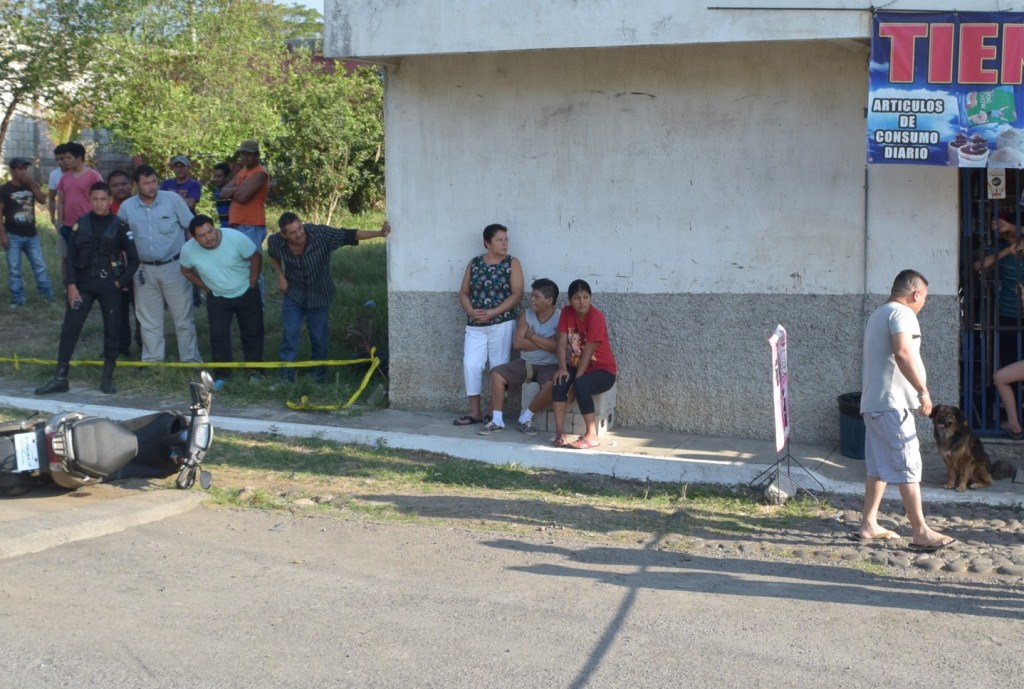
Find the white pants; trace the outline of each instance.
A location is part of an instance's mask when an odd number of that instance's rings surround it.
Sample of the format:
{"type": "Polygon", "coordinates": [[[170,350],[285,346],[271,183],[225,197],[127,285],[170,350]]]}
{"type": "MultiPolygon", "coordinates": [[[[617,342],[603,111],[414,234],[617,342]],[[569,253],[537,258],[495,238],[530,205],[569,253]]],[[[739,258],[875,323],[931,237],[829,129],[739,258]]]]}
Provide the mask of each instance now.
{"type": "Polygon", "coordinates": [[[515,319],[498,324],[483,326],[466,326],[464,344],[464,372],[466,392],[467,396],[479,396],[482,390],[482,374],[489,362],[490,369],[510,361],[512,343],[516,325],[515,319]]]}
{"type": "Polygon", "coordinates": [[[141,265],[134,278],[136,316],[139,321],[142,340],[142,361],[157,362],[165,359],[164,321],[164,308],[165,302],[172,317],[176,333],[180,362],[202,362],[198,348],[193,313],[193,296],[192,285],[181,273],[179,260],[161,266],[141,265]]]}

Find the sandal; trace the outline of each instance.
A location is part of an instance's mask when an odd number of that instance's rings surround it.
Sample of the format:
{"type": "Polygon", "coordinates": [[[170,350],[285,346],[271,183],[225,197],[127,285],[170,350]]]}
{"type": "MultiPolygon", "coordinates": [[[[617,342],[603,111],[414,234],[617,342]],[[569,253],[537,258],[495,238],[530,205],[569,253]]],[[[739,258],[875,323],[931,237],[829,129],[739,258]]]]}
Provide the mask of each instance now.
{"type": "Polygon", "coordinates": [[[909,543],[907,547],[909,551],[932,553],[957,543],[957,539],[951,536],[941,535],[929,543],[925,544],[918,544],[913,542],[909,543]]]}
{"type": "Polygon", "coordinates": [[[482,423],[482,419],[476,418],[468,415],[464,415],[454,420],[453,423],[456,426],[467,426],[482,423]]]}
{"type": "Polygon", "coordinates": [[[564,447],[568,444],[564,436],[559,435],[554,438],[553,443],[554,447],[564,447]]]}
{"type": "Polygon", "coordinates": [[[577,449],[592,449],[600,446],[600,441],[592,441],[588,440],[581,435],[578,439],[567,446],[577,449]]]}
{"type": "Polygon", "coordinates": [[[1024,431],[1013,431],[1006,420],[1000,423],[1000,428],[1008,433],[1009,437],[1013,440],[1024,440],[1024,431]]]}

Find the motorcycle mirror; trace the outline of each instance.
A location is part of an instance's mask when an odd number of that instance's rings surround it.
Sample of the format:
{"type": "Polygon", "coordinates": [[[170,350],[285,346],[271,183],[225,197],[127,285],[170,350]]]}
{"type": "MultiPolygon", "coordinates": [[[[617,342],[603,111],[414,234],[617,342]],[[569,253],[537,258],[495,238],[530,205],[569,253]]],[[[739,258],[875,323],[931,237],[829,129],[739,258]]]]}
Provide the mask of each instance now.
{"type": "Polygon", "coordinates": [[[209,390],[213,390],[214,381],[211,375],[208,371],[204,370],[200,373],[201,380],[203,385],[209,390]]]}
{"type": "Polygon", "coordinates": [[[200,483],[201,487],[205,490],[209,490],[212,484],[212,475],[210,472],[203,470],[200,474],[200,483]]]}

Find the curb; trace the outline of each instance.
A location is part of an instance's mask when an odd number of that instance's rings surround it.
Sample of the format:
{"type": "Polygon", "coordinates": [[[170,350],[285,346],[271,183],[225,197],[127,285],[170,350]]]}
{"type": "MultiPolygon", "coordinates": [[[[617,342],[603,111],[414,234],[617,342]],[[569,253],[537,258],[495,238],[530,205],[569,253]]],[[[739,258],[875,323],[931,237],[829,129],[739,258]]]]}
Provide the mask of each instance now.
{"type": "MultiPolygon", "coordinates": [[[[774,452],[769,452],[771,461],[744,460],[719,453],[674,451],[671,456],[636,453],[610,445],[592,450],[568,450],[530,443],[508,443],[479,439],[474,436],[464,438],[402,430],[275,421],[232,416],[211,415],[214,428],[244,433],[266,433],[270,427],[285,437],[317,437],[343,444],[357,444],[371,447],[381,444],[397,449],[440,453],[457,458],[500,465],[511,464],[583,474],[591,473],[644,481],[746,485],[770,466],[776,457],[774,452]]],[[[55,398],[30,398],[0,394],[0,405],[52,413],[73,409],[85,413],[118,420],[133,418],[154,411],[150,410],[81,403],[55,398]]],[[[808,467],[792,471],[791,477],[806,484],[820,482],[828,493],[850,496],[863,496],[863,480],[849,481],[829,470],[828,452],[811,456],[797,456],[808,467]]],[[[1021,493],[995,489],[959,493],[922,484],[921,493],[925,504],[983,504],[992,506],[1021,507],[1024,503],[1021,493]]],[[[897,486],[888,486],[884,499],[900,500],[897,486]]],[[[750,442],[721,438],[722,443],[741,443],[741,449],[750,442]]],[[[760,450],[748,450],[756,455],[760,450]]]]}
{"type": "Polygon", "coordinates": [[[4,523],[0,537],[0,560],[21,555],[39,552],[59,545],[120,532],[132,527],[157,521],[189,511],[206,499],[206,493],[177,490],[157,490],[92,504],[58,513],[46,514],[4,523]]]}

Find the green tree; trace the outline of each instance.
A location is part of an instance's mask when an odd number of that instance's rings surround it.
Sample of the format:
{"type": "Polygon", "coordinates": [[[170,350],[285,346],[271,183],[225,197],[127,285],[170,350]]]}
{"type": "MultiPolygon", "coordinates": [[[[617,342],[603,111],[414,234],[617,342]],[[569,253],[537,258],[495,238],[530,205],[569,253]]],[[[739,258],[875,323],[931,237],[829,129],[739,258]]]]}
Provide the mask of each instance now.
{"type": "Polygon", "coordinates": [[[262,0],[170,0],[145,6],[104,43],[100,69],[94,72],[91,81],[94,97],[94,126],[104,127],[136,153],[159,168],[175,154],[186,154],[204,167],[229,157],[242,139],[265,140],[278,133],[280,122],[272,96],[276,83],[283,78],[282,65],[288,53],[281,37],[285,33],[284,8],[262,0]]]}
{"type": "Polygon", "coordinates": [[[283,32],[282,37],[286,42],[301,41],[313,44],[310,47],[317,51],[321,50],[324,32],[323,19],[319,12],[314,9],[297,4],[293,4],[282,7],[283,32]]]}
{"type": "Polygon", "coordinates": [[[334,65],[317,62],[305,51],[300,50],[292,57],[286,77],[275,93],[281,116],[281,131],[271,142],[272,169],[283,202],[314,221],[328,223],[339,209],[361,211],[377,205],[383,198],[383,164],[382,85],[380,77],[373,68],[361,68],[346,76],[340,63],[334,65]]]}
{"type": "Polygon", "coordinates": [[[65,107],[67,103],[76,101],[97,54],[97,47],[122,15],[133,13],[134,3],[130,0],[0,0],[0,134],[0,141],[4,140],[14,114],[19,108],[30,107],[46,109],[65,107]]]}
{"type": "Polygon", "coordinates": [[[188,155],[200,169],[229,158],[241,140],[257,139],[282,201],[311,219],[327,221],[341,208],[360,210],[376,206],[383,197],[382,83],[373,69],[365,68],[347,76],[339,64],[315,56],[316,36],[322,28],[318,13],[299,7],[283,7],[264,0],[169,0],[161,4],[142,4],[128,17],[120,17],[110,37],[104,41],[87,86],[93,126],[106,128],[132,152],[160,168],[175,154],[188,155]]]}

